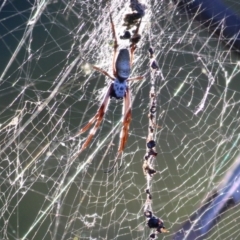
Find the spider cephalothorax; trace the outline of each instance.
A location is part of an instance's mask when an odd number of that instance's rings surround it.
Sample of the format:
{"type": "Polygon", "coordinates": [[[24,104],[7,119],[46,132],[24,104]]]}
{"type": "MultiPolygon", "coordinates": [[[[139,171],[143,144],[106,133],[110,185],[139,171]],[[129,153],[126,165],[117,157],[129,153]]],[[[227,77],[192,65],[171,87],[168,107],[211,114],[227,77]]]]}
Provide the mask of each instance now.
{"type": "Polygon", "coordinates": [[[140,36],[138,33],[141,22],[141,19],[133,36],[130,40],[131,41],[130,48],[121,48],[117,53],[118,45],[115,29],[112,18],[110,13],[110,19],[112,31],[113,33],[114,43],[113,66],[112,64],[113,72],[113,77],[107,72],[99,67],[93,66],[93,68],[111,79],[112,81],[109,86],[97,112],[93,118],[91,118],[87,125],[82,128],[75,136],[75,137],[83,133],[89,129],[93,123],[95,124],[81,148],[80,151],[84,150],[89,144],[91,140],[95,134],[101,123],[109,103],[109,99],[113,97],[117,99],[123,99],[123,113],[122,111],[123,119],[123,124],[120,135],[120,141],[116,158],[112,168],[108,171],[111,171],[115,165],[117,161],[118,157],[123,151],[127,141],[128,137],[128,132],[132,114],[131,109],[131,95],[128,84],[129,81],[138,80],[143,79],[143,76],[133,78],[129,78],[131,71],[133,61],[134,51],[135,51],[137,42],[140,40],[140,36]],[[138,41],[135,40],[138,39],[138,41]]]}
{"type": "Polygon", "coordinates": [[[126,93],[126,91],[128,88],[128,82],[126,80],[122,81],[118,79],[115,79],[113,83],[112,84],[113,88],[112,86],[112,90],[110,94],[111,99],[113,97],[117,99],[123,99],[126,93]]]}

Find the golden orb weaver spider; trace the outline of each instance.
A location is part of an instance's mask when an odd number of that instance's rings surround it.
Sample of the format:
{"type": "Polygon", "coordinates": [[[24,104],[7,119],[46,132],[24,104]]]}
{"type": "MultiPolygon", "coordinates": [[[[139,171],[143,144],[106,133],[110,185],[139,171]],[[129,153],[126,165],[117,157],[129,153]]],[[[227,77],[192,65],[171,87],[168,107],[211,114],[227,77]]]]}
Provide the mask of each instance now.
{"type": "Polygon", "coordinates": [[[104,115],[107,110],[110,98],[123,99],[122,121],[123,123],[120,135],[120,141],[116,158],[112,167],[106,172],[110,172],[116,164],[119,156],[123,151],[127,142],[128,137],[128,133],[132,115],[132,110],[131,95],[128,84],[129,81],[142,80],[145,76],[140,76],[132,78],[129,78],[133,62],[134,52],[136,49],[136,45],[141,37],[138,33],[140,28],[141,20],[139,22],[137,26],[136,30],[130,40],[131,41],[130,48],[121,48],[117,54],[118,44],[115,28],[112,18],[112,16],[110,13],[110,21],[113,35],[114,43],[113,63],[112,64],[113,72],[113,76],[104,70],[96,66],[93,66],[94,69],[106,76],[112,80],[112,82],[109,86],[97,111],[97,112],[89,121],[84,127],[80,129],[74,137],[76,137],[85,132],[94,124],[95,124],[88,135],[86,140],[81,147],[80,152],[87,148],[100,125],[103,119],[104,115]]]}

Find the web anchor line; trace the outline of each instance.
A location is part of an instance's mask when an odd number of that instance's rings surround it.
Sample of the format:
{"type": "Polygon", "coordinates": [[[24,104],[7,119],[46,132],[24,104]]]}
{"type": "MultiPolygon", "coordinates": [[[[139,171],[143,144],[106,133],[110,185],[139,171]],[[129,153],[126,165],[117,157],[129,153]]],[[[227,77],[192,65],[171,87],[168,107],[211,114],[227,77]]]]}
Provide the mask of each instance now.
{"type": "Polygon", "coordinates": [[[150,47],[149,50],[150,65],[151,73],[151,86],[149,96],[150,101],[149,108],[149,115],[148,113],[149,122],[148,133],[146,147],[146,154],[145,154],[142,168],[147,181],[147,188],[145,191],[147,195],[146,200],[144,207],[144,215],[147,222],[147,226],[151,229],[156,229],[150,234],[149,239],[152,240],[157,238],[157,234],[162,233],[168,233],[169,231],[165,228],[164,223],[162,219],[153,215],[152,206],[151,182],[154,176],[157,172],[153,166],[155,160],[157,156],[156,148],[155,135],[155,129],[161,127],[156,124],[156,117],[157,97],[155,89],[155,85],[156,75],[159,68],[154,55],[154,51],[152,47],[150,47]]]}

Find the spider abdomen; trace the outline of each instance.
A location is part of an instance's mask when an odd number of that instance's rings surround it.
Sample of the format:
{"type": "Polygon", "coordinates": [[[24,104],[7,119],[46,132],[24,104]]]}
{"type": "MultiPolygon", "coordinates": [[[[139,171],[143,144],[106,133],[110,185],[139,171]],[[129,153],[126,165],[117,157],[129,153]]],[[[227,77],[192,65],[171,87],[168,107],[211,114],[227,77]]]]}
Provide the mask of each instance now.
{"type": "Polygon", "coordinates": [[[113,83],[112,82],[113,86],[112,91],[110,96],[115,98],[118,99],[123,99],[125,95],[127,87],[128,87],[127,84],[127,82],[125,81],[120,81],[117,79],[115,79],[113,83]]]}
{"type": "Polygon", "coordinates": [[[119,78],[120,79],[125,79],[129,78],[131,70],[130,65],[130,57],[129,50],[126,48],[122,48],[124,49],[120,49],[117,57],[115,65],[116,69],[117,75],[119,78]]]}

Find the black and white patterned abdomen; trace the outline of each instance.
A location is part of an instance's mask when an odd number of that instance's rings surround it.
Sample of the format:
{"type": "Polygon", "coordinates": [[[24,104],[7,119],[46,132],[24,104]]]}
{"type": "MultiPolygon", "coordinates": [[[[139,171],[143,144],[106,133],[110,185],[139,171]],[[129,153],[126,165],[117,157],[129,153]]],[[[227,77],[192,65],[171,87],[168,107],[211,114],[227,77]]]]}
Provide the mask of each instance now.
{"type": "Polygon", "coordinates": [[[115,79],[113,83],[112,82],[113,86],[111,96],[112,97],[116,98],[117,99],[123,99],[124,95],[125,97],[126,90],[128,86],[127,82],[125,81],[120,81],[117,79],[115,79]]]}

